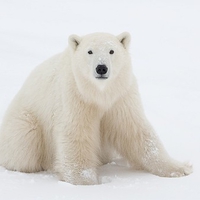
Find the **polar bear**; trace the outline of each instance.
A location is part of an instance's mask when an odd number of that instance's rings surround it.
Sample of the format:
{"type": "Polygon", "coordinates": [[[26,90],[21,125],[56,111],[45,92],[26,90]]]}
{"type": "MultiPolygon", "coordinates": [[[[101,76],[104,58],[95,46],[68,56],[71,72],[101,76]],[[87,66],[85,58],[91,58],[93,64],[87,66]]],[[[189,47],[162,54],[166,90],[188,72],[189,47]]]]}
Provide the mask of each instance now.
{"type": "Polygon", "coordinates": [[[164,177],[177,177],[187,175],[192,172],[192,166],[186,163],[182,163],[174,160],[168,155],[154,130],[146,118],[142,106],[136,80],[132,72],[131,59],[128,50],[131,38],[129,33],[125,32],[117,36],[106,33],[95,33],[80,37],[72,34],[69,38],[69,46],[64,52],[54,56],[37,67],[28,78],[21,89],[15,97],[8,109],[3,120],[0,131],[0,164],[10,170],[15,170],[23,172],[37,172],[43,170],[51,170],[56,173],[61,180],[77,185],[82,184],[98,184],[97,167],[112,160],[114,150],[129,161],[129,163],[139,169],[145,170],[153,174],[164,177]]]}

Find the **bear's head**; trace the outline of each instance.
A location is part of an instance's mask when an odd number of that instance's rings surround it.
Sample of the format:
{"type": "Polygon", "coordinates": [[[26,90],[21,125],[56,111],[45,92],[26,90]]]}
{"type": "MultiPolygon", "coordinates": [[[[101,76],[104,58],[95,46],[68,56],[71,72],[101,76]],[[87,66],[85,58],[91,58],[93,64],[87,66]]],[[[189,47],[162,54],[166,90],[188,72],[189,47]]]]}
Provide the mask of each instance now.
{"type": "Polygon", "coordinates": [[[128,48],[130,43],[130,33],[125,32],[117,36],[106,33],[96,33],[87,35],[83,37],[80,37],[76,35],[71,35],[69,38],[69,44],[72,55],[72,69],[75,79],[76,83],[81,94],[89,101],[101,101],[97,99],[100,99],[110,101],[115,100],[119,96],[130,86],[131,78],[132,74],[130,57],[128,52],[128,48]]]}

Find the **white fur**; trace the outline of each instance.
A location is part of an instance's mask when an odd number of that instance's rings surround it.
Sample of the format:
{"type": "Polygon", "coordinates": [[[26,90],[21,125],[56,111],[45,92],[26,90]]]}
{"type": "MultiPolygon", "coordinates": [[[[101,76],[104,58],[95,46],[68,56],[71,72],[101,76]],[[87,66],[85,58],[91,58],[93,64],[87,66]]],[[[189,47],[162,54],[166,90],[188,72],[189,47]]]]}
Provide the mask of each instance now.
{"type": "Polygon", "coordinates": [[[188,164],[177,162],[170,158],[164,149],[155,132],[145,117],[141,103],[137,85],[135,78],[132,73],[130,57],[128,51],[128,47],[130,43],[130,35],[127,33],[123,33],[116,37],[112,35],[104,33],[97,33],[80,37],[75,35],[69,36],[69,46],[64,52],[53,57],[43,63],[34,70],[12,102],[5,115],[0,131],[0,165],[5,166],[7,169],[25,172],[36,172],[42,170],[52,170],[58,174],[60,179],[75,184],[98,184],[98,179],[96,171],[98,165],[110,161],[115,150],[129,161],[130,164],[138,168],[160,176],[173,177],[186,175],[192,173],[192,167],[188,164]],[[95,70],[98,64],[105,64],[108,68],[108,79],[97,79],[95,70]],[[114,54],[109,54],[110,50],[114,50],[114,54]],[[91,49],[93,54],[87,54],[91,49]]]}

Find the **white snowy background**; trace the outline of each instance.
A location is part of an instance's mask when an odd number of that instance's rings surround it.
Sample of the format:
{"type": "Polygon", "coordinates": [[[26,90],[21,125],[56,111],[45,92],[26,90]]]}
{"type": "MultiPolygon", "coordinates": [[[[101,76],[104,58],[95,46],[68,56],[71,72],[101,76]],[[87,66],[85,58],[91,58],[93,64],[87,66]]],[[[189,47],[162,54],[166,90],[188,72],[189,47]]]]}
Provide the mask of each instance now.
{"type": "Polygon", "coordinates": [[[9,171],[0,166],[0,200],[133,200],[190,200],[200,200],[200,194],[200,0],[121,0],[37,0],[32,1],[24,0],[0,0],[0,121],[2,120],[4,113],[10,102],[34,67],[54,54],[62,51],[66,48],[69,34],[83,35],[94,32],[108,32],[117,35],[124,31],[130,32],[132,36],[132,42],[130,52],[132,58],[133,70],[138,80],[140,91],[147,117],[150,120],[171,156],[181,161],[192,161],[194,168],[193,174],[182,178],[162,178],[143,172],[134,171],[126,166],[126,162],[118,161],[102,166],[98,171],[103,184],[94,186],[75,186],[59,181],[57,177],[47,172],[28,174],[9,171]]]}

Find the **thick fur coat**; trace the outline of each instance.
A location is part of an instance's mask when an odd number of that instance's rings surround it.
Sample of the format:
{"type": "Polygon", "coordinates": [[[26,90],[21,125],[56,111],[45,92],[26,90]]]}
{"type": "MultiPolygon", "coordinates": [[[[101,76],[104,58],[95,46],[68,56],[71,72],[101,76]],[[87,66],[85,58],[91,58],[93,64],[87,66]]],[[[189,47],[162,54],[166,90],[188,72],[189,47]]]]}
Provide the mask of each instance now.
{"type": "Polygon", "coordinates": [[[37,67],[28,78],[21,89],[15,97],[8,109],[3,120],[0,131],[0,164],[8,169],[26,172],[35,172],[43,170],[51,170],[58,174],[59,179],[74,184],[98,184],[97,167],[101,164],[111,161],[115,151],[128,160],[131,165],[159,176],[174,177],[187,175],[192,172],[192,167],[188,164],[176,161],[169,157],[155,132],[149,123],[145,116],[141,103],[136,80],[132,72],[131,60],[128,52],[128,48],[130,41],[130,35],[127,33],[123,33],[118,36],[104,33],[97,33],[80,37],[75,35],[69,36],[69,47],[62,53],[54,56],[37,67]]]}

